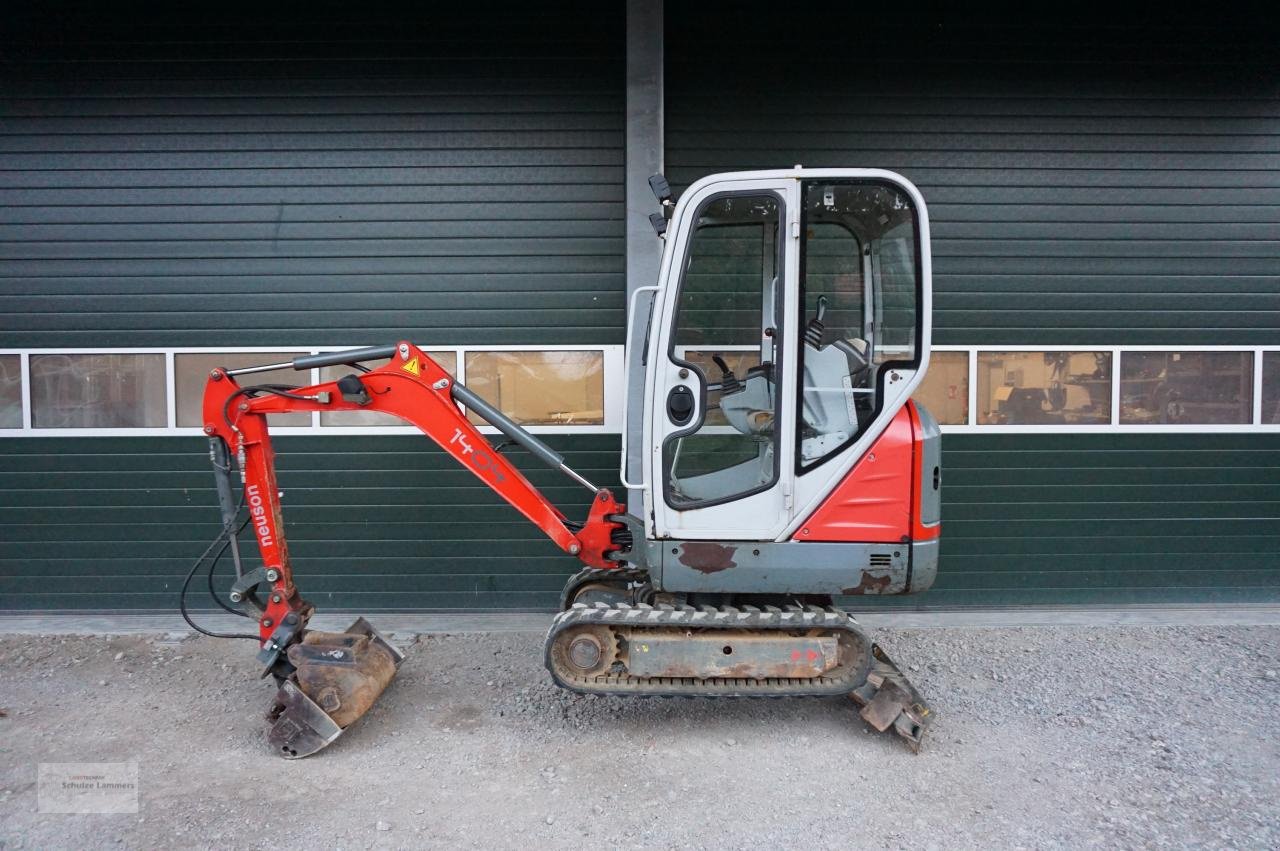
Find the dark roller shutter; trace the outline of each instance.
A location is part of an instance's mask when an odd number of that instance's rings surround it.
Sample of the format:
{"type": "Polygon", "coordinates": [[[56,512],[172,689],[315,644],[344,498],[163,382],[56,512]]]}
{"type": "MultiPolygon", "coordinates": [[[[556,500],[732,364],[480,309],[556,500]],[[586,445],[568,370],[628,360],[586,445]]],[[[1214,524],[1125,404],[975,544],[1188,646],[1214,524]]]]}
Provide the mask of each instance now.
{"type": "MultiPolygon", "coordinates": [[[[700,3],[667,7],[667,161],[672,184],[686,184],[707,173],[747,168],[846,166],[892,168],[918,184],[929,204],[933,229],[935,344],[1276,344],[1280,339],[1280,52],[1274,18],[1223,9],[1188,20],[1165,10],[1085,12],[1078,6],[989,8],[959,3],[947,12],[829,4],[788,8],[700,3]]],[[[1274,599],[1280,584],[1280,435],[1082,435],[946,436],[943,562],[934,593],[908,604],[1096,603],[1274,599]]]]}
{"type": "MultiPolygon", "coordinates": [[[[380,11],[360,4],[260,5],[247,16],[221,7],[166,3],[124,13],[117,6],[25,7],[6,16],[0,81],[0,347],[365,345],[409,337],[423,344],[620,344],[624,295],[622,9],[591,4],[422,4],[380,11]]],[[[554,606],[564,578],[578,566],[422,437],[308,437],[277,440],[292,550],[303,592],[320,605],[366,608],[522,608],[554,606]]],[[[172,609],[180,578],[218,528],[206,451],[200,438],[0,438],[0,608],[172,609]]],[[[617,438],[552,439],[587,477],[604,482],[616,467],[617,438]]],[[[586,514],[583,489],[538,469],[533,478],[571,514],[586,514]]]]}
{"type": "Polygon", "coordinates": [[[355,6],[321,7],[305,19],[188,17],[171,4],[143,21],[105,10],[101,21],[76,15],[9,26],[0,107],[0,334],[6,346],[303,345],[378,342],[407,335],[427,343],[619,343],[623,305],[621,19],[531,7],[377,19],[355,6]]]}

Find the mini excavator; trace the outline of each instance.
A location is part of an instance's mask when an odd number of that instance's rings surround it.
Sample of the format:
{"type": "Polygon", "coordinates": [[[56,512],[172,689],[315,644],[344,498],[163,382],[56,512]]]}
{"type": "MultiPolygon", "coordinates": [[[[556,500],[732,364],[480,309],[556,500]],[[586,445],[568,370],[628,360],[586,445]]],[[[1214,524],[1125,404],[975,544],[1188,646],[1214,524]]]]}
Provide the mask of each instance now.
{"type": "Polygon", "coordinates": [[[916,750],[931,720],[929,707],[890,658],[836,602],[850,596],[915,594],[929,589],[936,575],[940,530],[940,438],[936,422],[911,397],[927,369],[930,335],[930,241],[925,202],[914,185],[892,171],[801,168],[721,174],[700,179],[675,199],[661,174],[649,181],[663,210],[650,218],[664,246],[658,282],[629,296],[624,427],[620,468],[624,500],[571,469],[554,449],[459,381],[410,341],[209,373],[202,408],[223,519],[223,531],[187,577],[182,602],[197,568],[231,550],[237,574],[223,607],[256,620],[260,662],[278,687],[267,737],[273,751],[287,758],[307,757],[329,745],[374,704],[405,657],[362,617],[341,634],[309,629],[313,609],[294,582],[267,422],[270,414],[374,410],[412,424],[585,567],[568,580],[545,642],[545,664],[557,685],[586,695],[707,697],[850,696],[876,730],[892,729],[916,750]],[[568,520],[472,423],[472,415],[589,491],[592,505],[584,522],[568,520]],[[251,383],[256,372],[343,366],[352,370],[340,379],[307,386],[251,383]],[[240,560],[236,535],[249,529],[262,561],[252,570],[240,560]]]}

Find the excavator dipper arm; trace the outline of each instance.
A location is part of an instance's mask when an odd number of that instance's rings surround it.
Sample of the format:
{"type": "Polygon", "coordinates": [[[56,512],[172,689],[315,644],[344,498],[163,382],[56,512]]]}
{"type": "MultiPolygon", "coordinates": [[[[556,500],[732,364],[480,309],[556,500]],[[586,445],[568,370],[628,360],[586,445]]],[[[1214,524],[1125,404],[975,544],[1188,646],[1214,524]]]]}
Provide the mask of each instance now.
{"type": "MultiPolygon", "coordinates": [[[[598,488],[567,467],[558,453],[453,379],[439,364],[410,342],[395,345],[301,357],[289,363],[237,370],[214,369],[208,377],[201,410],[217,475],[229,480],[233,466],[239,468],[244,489],[240,504],[248,509],[250,525],[262,559],[262,567],[238,576],[230,598],[257,619],[261,644],[259,658],[280,683],[271,740],[286,757],[305,756],[331,743],[343,729],[366,711],[390,681],[403,656],[362,619],[345,633],[319,633],[305,629],[312,609],[294,587],[267,419],[269,415],[298,412],[373,411],[391,414],[414,425],[546,534],[555,544],[593,568],[618,568],[619,541],[625,541],[624,525],[612,518],[625,510],[607,489],[598,488]],[[595,494],[586,523],[573,524],[499,452],[460,410],[460,404],[595,494]],[[380,367],[307,387],[240,384],[239,377],[288,365],[300,370],[386,358],[391,360],[380,367]]],[[[223,502],[224,522],[228,535],[240,508],[223,502]]],[[[235,492],[224,480],[219,490],[235,492]]]]}

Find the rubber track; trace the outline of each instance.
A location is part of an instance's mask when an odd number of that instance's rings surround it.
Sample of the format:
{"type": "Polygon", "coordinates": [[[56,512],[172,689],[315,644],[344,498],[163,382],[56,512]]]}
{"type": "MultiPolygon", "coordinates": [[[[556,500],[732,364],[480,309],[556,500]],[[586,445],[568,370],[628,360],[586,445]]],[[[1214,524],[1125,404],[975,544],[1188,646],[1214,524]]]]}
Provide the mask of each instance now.
{"type": "Polygon", "coordinates": [[[659,606],[598,603],[594,605],[577,604],[556,616],[549,630],[544,649],[546,666],[559,686],[583,694],[605,694],[697,697],[762,697],[846,695],[866,682],[871,663],[871,641],[849,614],[838,609],[813,606],[763,607],[659,606]],[[744,678],[709,679],[636,677],[629,674],[611,673],[577,678],[553,667],[551,648],[556,637],[568,630],[589,624],[659,630],[666,629],[749,629],[758,631],[816,629],[855,634],[866,649],[864,664],[837,677],[748,679],[744,678]]]}
{"type": "Polygon", "coordinates": [[[597,582],[620,584],[624,587],[631,582],[649,582],[649,572],[642,568],[621,567],[615,568],[601,568],[587,567],[570,577],[562,591],[560,610],[564,611],[571,608],[571,601],[579,588],[597,582]]]}

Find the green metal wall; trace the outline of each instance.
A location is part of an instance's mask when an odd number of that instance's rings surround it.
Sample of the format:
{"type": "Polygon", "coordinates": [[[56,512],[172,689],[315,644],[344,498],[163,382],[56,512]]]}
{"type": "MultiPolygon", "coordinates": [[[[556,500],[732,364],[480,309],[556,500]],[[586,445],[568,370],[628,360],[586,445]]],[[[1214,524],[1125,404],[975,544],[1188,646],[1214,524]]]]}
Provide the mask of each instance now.
{"type": "Polygon", "coordinates": [[[1280,435],[1057,434],[944,437],[944,537],[937,589],[919,600],[895,600],[895,604],[968,605],[1260,602],[1280,599],[1280,435]]]}
{"type": "Polygon", "coordinates": [[[431,344],[537,343],[592,344],[621,342],[624,291],[622,11],[559,3],[496,9],[477,6],[434,12],[430,4],[379,11],[349,4],[319,3],[300,10],[263,4],[246,13],[156,3],[149,13],[123,15],[110,6],[29,7],[8,19],[0,52],[0,347],[90,346],[353,345],[388,342],[407,336],[431,344]]]}
{"type": "MultiPolygon", "coordinates": [[[[425,437],[282,437],[275,440],[291,554],[304,595],[319,606],[361,609],[554,609],[566,577],[581,567],[425,437]]],[[[202,438],[32,438],[0,441],[0,483],[7,497],[0,510],[0,608],[173,609],[183,576],[220,527],[205,442],[202,438]]],[[[585,476],[601,482],[616,478],[619,445],[616,437],[549,438],[585,476]]],[[[586,518],[590,496],[581,487],[517,450],[509,455],[545,493],[571,516],[586,518]]],[[[207,606],[202,577],[192,595],[193,606],[207,606]]],[[[230,561],[223,561],[219,576],[230,577],[230,561]]]]}
{"type": "MultiPolygon", "coordinates": [[[[120,22],[10,18],[0,90],[0,347],[369,344],[404,335],[429,343],[620,343],[623,303],[621,10],[554,7],[467,11],[416,21],[323,4],[304,20],[247,20],[168,6],[120,22]]],[[[846,164],[896,168],[922,186],[934,219],[938,343],[1261,344],[1280,342],[1280,113],[1275,40],[1263,28],[1197,19],[1185,29],[1066,17],[1031,30],[1019,15],[891,18],[857,9],[777,14],[668,3],[668,168],[676,184],[724,168],[846,164]]],[[[882,606],[1275,600],[1280,579],[1280,435],[951,435],[946,438],[943,566],[934,592],[882,606]]],[[[305,593],[321,606],[356,609],[549,609],[575,565],[472,479],[417,437],[282,437],[278,444],[292,550],[305,593]]],[[[178,581],[218,528],[206,454],[200,438],[0,438],[0,609],[172,609],[178,581]]],[[[590,479],[614,480],[616,436],[551,439],[590,479]]],[[[578,488],[514,456],[571,516],[585,513],[578,488]]]]}
{"type": "MultiPolygon", "coordinates": [[[[1084,16],[1077,7],[981,10],[967,3],[946,10],[800,6],[778,17],[752,13],[740,4],[669,5],[667,23],[667,171],[673,184],[685,185],[703,174],[735,169],[840,166],[892,168],[917,183],[930,207],[934,272],[934,343],[968,345],[1280,344],[1280,75],[1280,43],[1273,18],[1250,19],[1246,9],[1183,20],[1157,7],[1084,16]]],[[[1280,577],[1280,435],[956,435],[944,441],[944,537],[938,585],[925,598],[893,601],[891,605],[1172,602],[1276,599],[1280,577]]]]}
{"type": "MultiPolygon", "coordinates": [[[[583,2],[376,9],[324,1],[300,10],[266,5],[228,15],[226,10],[155,3],[126,15],[115,8],[49,4],[12,11],[0,38],[0,347],[363,345],[409,337],[423,344],[619,344],[625,291],[623,216],[623,10],[583,2]]],[[[309,598],[327,606],[499,608],[551,606],[574,563],[421,438],[317,437],[278,440],[290,529],[309,598]]],[[[173,609],[180,576],[217,530],[208,464],[200,438],[0,438],[0,609],[173,609]]],[[[617,438],[574,440],[570,456],[594,478],[607,480],[616,460],[617,438]]],[[[581,489],[535,469],[530,476],[575,514],[581,489]]]]}
{"type": "Polygon", "coordinates": [[[1071,4],[989,10],[961,3],[939,13],[914,4],[895,9],[805,3],[774,16],[758,5],[671,4],[667,10],[666,164],[673,186],[722,170],[829,166],[890,168],[919,186],[932,214],[935,344],[1275,344],[1280,339],[1280,19],[1224,9],[1190,19],[1158,6],[1093,15],[1071,4]]]}
{"type": "MultiPolygon", "coordinates": [[[[848,601],[861,606],[943,606],[1094,603],[1251,602],[1277,599],[1280,588],[1280,435],[951,436],[944,439],[944,556],[935,590],[919,598],[848,601]]],[[[300,584],[309,599],[329,609],[551,609],[576,564],[423,437],[281,437],[277,442],[290,546],[300,584]]],[[[172,609],[182,576],[219,528],[207,457],[200,438],[30,439],[0,441],[0,609],[172,609]]],[[[597,482],[616,478],[618,442],[613,436],[551,438],[572,465],[597,482]]],[[[511,457],[572,517],[586,517],[583,490],[516,451],[511,457]]]]}

